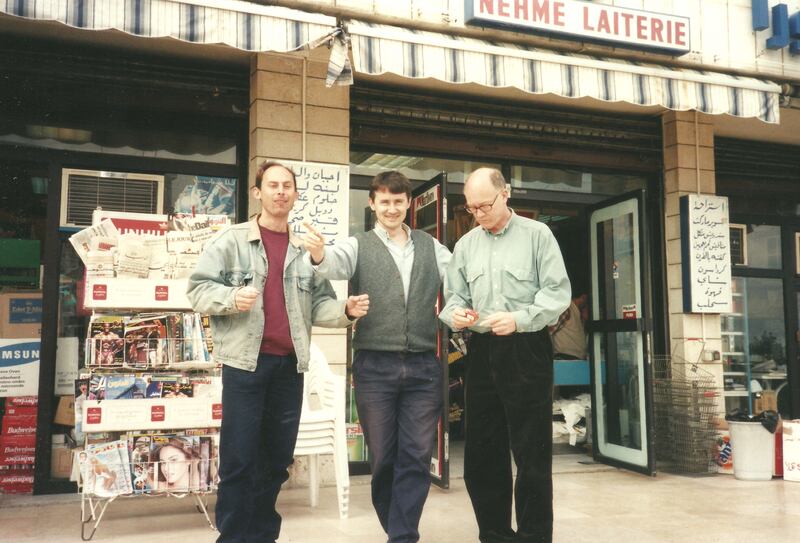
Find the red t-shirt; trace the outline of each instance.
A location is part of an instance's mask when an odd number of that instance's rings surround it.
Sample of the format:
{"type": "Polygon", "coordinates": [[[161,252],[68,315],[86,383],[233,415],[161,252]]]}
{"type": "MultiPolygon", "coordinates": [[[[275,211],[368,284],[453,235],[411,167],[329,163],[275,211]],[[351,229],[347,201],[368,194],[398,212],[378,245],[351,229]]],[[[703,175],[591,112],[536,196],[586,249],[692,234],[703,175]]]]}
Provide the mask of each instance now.
{"type": "Polygon", "coordinates": [[[261,238],[267,255],[268,267],[266,282],[262,293],[265,321],[260,352],[275,355],[287,355],[294,352],[286,307],[283,283],[283,275],[285,259],[288,247],[288,232],[275,232],[260,226],[261,238]]]}

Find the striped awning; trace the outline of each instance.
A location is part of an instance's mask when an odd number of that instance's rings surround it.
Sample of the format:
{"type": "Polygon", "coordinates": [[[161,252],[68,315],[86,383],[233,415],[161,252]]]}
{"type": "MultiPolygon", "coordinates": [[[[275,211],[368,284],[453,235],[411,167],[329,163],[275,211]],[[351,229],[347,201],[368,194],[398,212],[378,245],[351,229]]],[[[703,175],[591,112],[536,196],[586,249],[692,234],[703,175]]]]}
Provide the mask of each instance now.
{"type": "Polygon", "coordinates": [[[329,84],[352,84],[352,75],[346,53],[347,49],[346,37],[337,26],[336,18],[273,6],[267,6],[236,0],[0,0],[0,12],[15,16],[39,20],[57,21],[72,27],[91,30],[115,29],[137,36],[158,38],[167,37],[200,44],[224,44],[243,50],[257,52],[289,52],[313,48],[324,43],[332,44],[332,64],[329,68],[329,84]]]}
{"type": "Polygon", "coordinates": [[[588,97],[611,102],[621,101],[646,106],[660,106],[673,110],[695,110],[711,114],[728,114],[739,117],[756,118],[769,123],[779,123],[780,86],[768,81],[697,70],[683,69],[574,54],[565,54],[518,45],[497,43],[475,39],[369,24],[353,21],[346,26],[351,37],[355,71],[375,75],[390,73],[412,78],[433,78],[452,83],[474,83],[491,87],[512,87],[535,94],[552,94],[572,98],[588,97]]]}

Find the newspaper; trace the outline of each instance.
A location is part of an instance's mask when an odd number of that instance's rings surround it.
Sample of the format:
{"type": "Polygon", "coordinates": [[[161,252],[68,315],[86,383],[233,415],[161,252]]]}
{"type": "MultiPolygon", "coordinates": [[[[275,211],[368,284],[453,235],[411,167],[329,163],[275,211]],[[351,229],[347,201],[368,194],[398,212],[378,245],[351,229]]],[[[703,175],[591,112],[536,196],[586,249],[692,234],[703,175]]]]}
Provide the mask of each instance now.
{"type": "Polygon", "coordinates": [[[118,230],[110,219],[105,219],[96,225],[88,227],[70,236],[69,240],[81,260],[86,264],[89,251],[110,251],[116,244],[119,234],[118,230]]]}
{"type": "Polygon", "coordinates": [[[119,242],[118,249],[119,253],[117,275],[119,277],[130,277],[147,278],[149,274],[149,270],[151,255],[151,248],[145,241],[144,237],[136,234],[125,234],[119,237],[119,242]]]}

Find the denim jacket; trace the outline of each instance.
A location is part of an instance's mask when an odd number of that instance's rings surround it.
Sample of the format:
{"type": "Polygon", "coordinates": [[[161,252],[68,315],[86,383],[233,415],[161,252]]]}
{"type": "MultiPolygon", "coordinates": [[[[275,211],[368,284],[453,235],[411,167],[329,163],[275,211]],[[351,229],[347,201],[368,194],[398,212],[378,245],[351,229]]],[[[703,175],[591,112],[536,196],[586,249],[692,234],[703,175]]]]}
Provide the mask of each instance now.
{"type": "MultiPolygon", "coordinates": [[[[268,263],[256,217],[250,221],[231,226],[208,242],[189,281],[187,295],[195,311],[210,315],[215,359],[223,364],[249,371],[255,371],[264,329],[263,297],[259,296],[250,311],[237,311],[233,297],[238,288],[249,285],[263,292],[268,271],[268,263]]],[[[303,258],[302,242],[291,233],[284,266],[283,283],[290,330],[297,360],[298,372],[308,371],[311,325],[338,328],[348,326],[352,322],[344,315],[345,301],[337,300],[329,281],[316,276],[308,260],[303,258]]]]}

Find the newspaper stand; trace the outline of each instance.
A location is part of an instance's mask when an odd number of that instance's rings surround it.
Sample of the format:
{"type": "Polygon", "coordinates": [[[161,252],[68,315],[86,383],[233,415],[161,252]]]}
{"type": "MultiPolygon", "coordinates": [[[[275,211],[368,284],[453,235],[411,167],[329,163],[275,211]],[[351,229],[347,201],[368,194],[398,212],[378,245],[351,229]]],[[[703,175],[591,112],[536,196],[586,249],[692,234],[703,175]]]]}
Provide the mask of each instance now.
{"type": "MultiPolygon", "coordinates": [[[[222,416],[220,370],[207,350],[203,357],[186,359],[168,358],[168,363],[126,363],[121,367],[104,367],[95,363],[92,344],[102,340],[89,338],[86,347],[92,362],[86,369],[90,376],[107,376],[145,372],[153,376],[164,373],[195,377],[208,377],[211,384],[202,397],[185,397],[83,400],[82,429],[83,433],[110,432],[149,432],[161,430],[179,430],[219,428],[222,416]]],[[[125,464],[117,464],[117,469],[98,469],[98,456],[91,453],[78,453],[78,486],[81,493],[81,537],[86,542],[93,538],[109,505],[118,498],[159,497],[191,498],[211,529],[216,529],[208,513],[208,495],[216,491],[216,457],[210,453],[203,459],[136,462],[133,457],[125,464]],[[158,482],[160,469],[168,469],[184,463],[188,479],[202,481],[175,488],[155,488],[169,484],[158,482]],[[156,475],[153,487],[138,488],[131,471],[141,467],[147,476],[156,475]],[[126,484],[131,490],[123,493],[106,491],[107,478],[116,480],[121,476],[131,479],[126,484]]],[[[94,316],[123,316],[147,312],[166,312],[174,315],[192,313],[186,294],[186,279],[148,279],[89,276],[86,284],[84,306],[94,311],[94,316]]],[[[182,342],[199,340],[196,338],[161,337],[162,348],[173,350],[183,348],[182,342]]],[[[206,435],[191,443],[206,439],[204,448],[214,450],[216,437],[206,435]]],[[[163,220],[162,216],[141,215],[141,220],[163,220]]],[[[166,440],[176,435],[165,434],[161,437],[166,440]]],[[[120,338],[124,349],[126,338],[120,338]]],[[[115,468],[114,463],[102,467],[115,468]]],[[[149,434],[153,440],[159,434],[149,434]]],[[[106,444],[122,443],[118,440],[106,444]]],[[[96,211],[95,224],[99,221],[96,211]]]]}
{"type": "MultiPolygon", "coordinates": [[[[221,391],[213,397],[187,398],[156,398],[101,400],[85,400],[83,406],[82,430],[86,433],[193,429],[198,428],[215,428],[220,426],[222,416],[221,391]]],[[[207,510],[207,496],[217,488],[211,478],[202,487],[147,491],[107,496],[97,492],[91,465],[86,458],[80,458],[79,489],[81,493],[81,535],[84,542],[92,539],[102,520],[108,506],[118,498],[155,497],[171,496],[178,498],[192,497],[198,511],[203,515],[211,530],[216,529],[207,510]]],[[[161,372],[179,372],[205,376],[219,376],[218,366],[214,362],[190,361],[156,367],[140,368],[123,367],[116,372],[91,367],[91,374],[111,375],[115,373],[145,370],[155,375],[161,372]]],[[[196,477],[197,461],[178,461],[177,464],[186,464],[185,468],[191,480],[196,477]]],[[[118,470],[109,470],[116,474],[124,471],[130,475],[134,462],[132,458],[128,465],[118,465],[118,470]]],[[[144,468],[146,472],[158,474],[159,462],[150,461],[144,468]]],[[[181,339],[167,338],[169,344],[180,343],[181,339]]],[[[87,349],[92,349],[88,344],[96,340],[87,339],[87,349]]]]}
{"type": "Polygon", "coordinates": [[[718,413],[717,399],[720,395],[712,374],[703,368],[700,360],[704,347],[703,340],[687,339],[686,342],[697,340],[700,344],[698,359],[693,363],[678,355],[657,355],[653,357],[654,400],[657,460],[666,468],[674,472],[700,474],[709,472],[713,464],[712,453],[716,438],[715,419],[718,413]]]}

